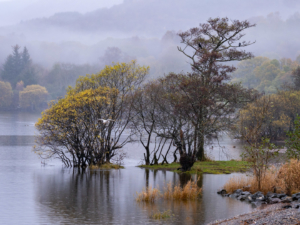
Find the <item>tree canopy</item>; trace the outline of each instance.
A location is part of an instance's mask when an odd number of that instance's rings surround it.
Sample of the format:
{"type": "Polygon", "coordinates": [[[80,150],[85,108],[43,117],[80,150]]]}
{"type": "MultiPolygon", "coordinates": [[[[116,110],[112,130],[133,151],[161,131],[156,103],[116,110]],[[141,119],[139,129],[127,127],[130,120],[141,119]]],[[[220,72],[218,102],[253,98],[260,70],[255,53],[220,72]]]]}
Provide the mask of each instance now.
{"type": "Polygon", "coordinates": [[[18,51],[20,50],[20,46],[17,45],[13,46],[13,53],[8,56],[6,60],[0,73],[1,78],[5,81],[9,81],[14,89],[17,83],[18,82],[22,80],[25,84],[26,85],[36,84],[37,83],[37,79],[36,74],[32,66],[32,64],[29,53],[26,47],[25,46],[22,52],[18,51]]]}
{"type": "Polygon", "coordinates": [[[43,87],[39,85],[29,85],[21,91],[19,93],[19,97],[20,107],[27,109],[25,108],[37,109],[42,103],[46,103],[48,92],[45,87],[43,87]]]}
{"type": "Polygon", "coordinates": [[[36,126],[41,135],[37,137],[37,142],[36,151],[44,157],[50,157],[55,156],[61,158],[66,165],[71,165],[83,167],[90,165],[100,165],[108,161],[117,154],[116,150],[121,149],[124,145],[130,141],[131,132],[121,139],[121,136],[128,127],[129,122],[133,117],[130,97],[139,86],[144,79],[148,72],[149,68],[139,66],[133,61],[130,63],[117,64],[110,66],[106,66],[99,74],[87,75],[78,79],[74,88],[69,87],[67,94],[64,98],[50,104],[50,108],[43,114],[41,119],[37,122],[36,126]],[[111,122],[107,123],[99,121],[101,119],[111,119],[111,122]]]}
{"type": "Polygon", "coordinates": [[[0,81],[0,108],[6,108],[10,106],[12,102],[13,93],[12,88],[10,84],[11,83],[0,81]]]}

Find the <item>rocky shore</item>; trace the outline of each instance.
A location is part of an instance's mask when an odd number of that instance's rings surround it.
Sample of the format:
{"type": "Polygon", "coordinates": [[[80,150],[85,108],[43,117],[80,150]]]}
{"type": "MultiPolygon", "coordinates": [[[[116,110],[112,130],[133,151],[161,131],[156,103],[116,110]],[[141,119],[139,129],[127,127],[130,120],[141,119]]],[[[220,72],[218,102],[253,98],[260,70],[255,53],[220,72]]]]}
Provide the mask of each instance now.
{"type": "Polygon", "coordinates": [[[279,225],[293,225],[300,224],[300,205],[294,202],[286,204],[282,203],[270,205],[265,205],[262,210],[260,207],[255,211],[251,213],[237,216],[232,218],[227,219],[210,223],[208,225],[245,225],[252,224],[261,225],[266,224],[279,225]]]}
{"type": "Polygon", "coordinates": [[[261,192],[257,192],[253,194],[247,191],[243,191],[240,189],[238,189],[231,194],[227,194],[226,190],[222,189],[221,191],[216,192],[224,197],[229,197],[234,198],[241,201],[245,201],[250,203],[255,206],[259,206],[263,204],[267,204],[284,203],[299,202],[300,204],[300,192],[292,195],[293,196],[288,196],[287,194],[283,193],[280,194],[276,193],[269,192],[265,195],[261,192]]]}
{"type": "Polygon", "coordinates": [[[212,223],[210,223],[211,225],[216,224],[224,225],[226,224],[230,225],[251,224],[270,224],[274,225],[281,224],[300,224],[300,192],[289,196],[283,193],[280,194],[276,193],[269,192],[265,195],[261,192],[257,192],[253,194],[247,191],[243,191],[239,189],[235,191],[231,194],[226,193],[225,189],[216,192],[224,197],[229,197],[234,198],[238,200],[248,202],[257,207],[257,210],[251,213],[238,216],[220,221],[216,221],[212,223]]]}

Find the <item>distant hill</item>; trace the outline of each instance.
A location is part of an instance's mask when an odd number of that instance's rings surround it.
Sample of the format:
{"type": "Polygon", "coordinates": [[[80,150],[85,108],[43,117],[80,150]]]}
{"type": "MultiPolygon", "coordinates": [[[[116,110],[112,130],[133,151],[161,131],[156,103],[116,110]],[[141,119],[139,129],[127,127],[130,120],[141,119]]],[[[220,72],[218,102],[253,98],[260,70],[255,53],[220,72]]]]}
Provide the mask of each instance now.
{"type": "MultiPolygon", "coordinates": [[[[300,7],[300,1],[296,0],[186,0],[114,0],[122,2],[109,8],[99,8],[94,0],[87,0],[86,2],[94,3],[85,8],[85,10],[95,8],[87,12],[79,11],[58,12],[50,16],[40,16],[34,19],[27,20],[12,26],[0,27],[0,66],[11,51],[11,46],[17,44],[28,47],[34,61],[48,66],[56,62],[79,63],[91,63],[98,62],[100,57],[104,54],[105,49],[109,47],[117,47],[130,56],[139,58],[143,62],[150,64],[160,59],[161,55],[167,60],[170,55],[177,57],[178,52],[176,47],[180,44],[179,38],[172,42],[172,47],[168,47],[166,42],[161,41],[163,36],[169,31],[176,33],[196,26],[200,23],[205,23],[209,17],[225,17],[242,20],[248,19],[258,26],[247,31],[246,40],[257,41],[247,49],[255,54],[274,58],[288,57],[293,59],[300,54],[300,29],[300,15],[297,11],[300,7]]],[[[77,8],[73,4],[84,1],[78,0],[55,0],[51,1],[47,0],[23,0],[27,1],[35,1],[32,6],[50,7],[52,3],[57,6],[58,2],[69,3],[69,7],[62,5],[67,9],[77,8]]],[[[166,71],[162,65],[160,71],[166,71]]],[[[173,65],[171,60],[168,65],[173,65]]],[[[0,4],[0,14],[2,9],[0,4]]],[[[181,70],[177,67],[176,71],[181,70]]]]}
{"type": "MultiPolygon", "coordinates": [[[[197,25],[201,22],[205,22],[210,17],[228,17],[234,19],[247,19],[251,17],[264,16],[273,12],[280,11],[282,16],[291,15],[294,11],[292,7],[300,6],[299,1],[287,0],[253,0],[249,1],[231,0],[174,0],[126,0],[122,3],[109,8],[95,9],[95,10],[84,14],[69,12],[61,12],[49,17],[38,18],[24,22],[16,27],[24,32],[28,29],[37,29],[41,31],[54,28],[65,29],[69,31],[76,32],[109,33],[114,32],[133,35],[161,36],[168,30],[184,30],[197,25]]],[[[45,9],[49,8],[50,4],[40,0],[40,6],[43,2],[45,9]]],[[[66,0],[70,2],[68,7],[71,9],[77,7],[72,7],[72,1],[66,0]]],[[[58,2],[63,0],[54,0],[58,2]]],[[[73,3],[74,5],[78,0],[73,3]]]]}

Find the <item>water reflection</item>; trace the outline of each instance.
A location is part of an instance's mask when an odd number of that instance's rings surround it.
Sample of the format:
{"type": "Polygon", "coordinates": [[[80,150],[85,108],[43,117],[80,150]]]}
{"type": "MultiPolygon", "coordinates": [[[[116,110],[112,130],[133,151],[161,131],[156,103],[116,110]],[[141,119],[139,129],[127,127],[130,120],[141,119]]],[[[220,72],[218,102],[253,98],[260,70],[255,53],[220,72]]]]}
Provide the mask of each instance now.
{"type": "MultiPolygon", "coordinates": [[[[219,196],[215,192],[233,175],[210,175],[206,174],[200,177],[198,185],[203,187],[203,197],[196,201],[185,202],[165,201],[161,200],[154,204],[138,204],[135,200],[136,192],[141,192],[143,187],[158,186],[162,189],[164,185],[169,182],[183,186],[190,179],[198,179],[199,177],[187,174],[181,175],[168,171],[157,171],[147,170],[135,167],[139,163],[144,149],[136,143],[126,146],[129,156],[125,163],[126,169],[109,171],[101,170],[92,173],[63,168],[59,160],[46,161],[47,166],[41,166],[41,160],[32,152],[32,148],[35,132],[34,124],[40,115],[24,113],[0,113],[0,161],[0,178],[1,182],[0,189],[0,224],[134,224],[204,224],[217,219],[226,218],[253,210],[250,205],[236,200],[219,196]],[[163,211],[170,210],[175,215],[173,220],[159,221],[149,218],[156,210],[163,211]]],[[[226,146],[233,153],[239,155],[238,147],[233,149],[234,143],[229,139],[223,139],[219,145],[226,146]]],[[[218,148],[214,146],[213,151],[216,160],[219,155],[218,148]]]]}
{"type": "Polygon", "coordinates": [[[214,188],[210,186],[216,182],[213,175],[205,175],[201,176],[185,174],[180,175],[169,171],[154,171],[131,167],[123,170],[113,170],[109,171],[101,170],[90,172],[85,172],[74,170],[62,170],[55,174],[47,174],[39,173],[36,177],[37,190],[36,194],[38,202],[44,207],[40,207],[41,218],[47,217],[51,223],[78,224],[143,224],[147,223],[156,224],[204,224],[208,222],[244,212],[251,211],[251,206],[233,199],[225,198],[224,199],[216,194],[216,190],[221,186],[219,181],[214,188]],[[198,180],[198,185],[204,187],[202,199],[191,201],[175,201],[161,199],[153,203],[144,203],[135,201],[136,192],[140,192],[145,186],[159,187],[162,191],[164,184],[168,183],[184,185],[191,179],[198,180]],[[170,220],[157,221],[151,218],[154,212],[170,210],[175,216],[170,220]]]}

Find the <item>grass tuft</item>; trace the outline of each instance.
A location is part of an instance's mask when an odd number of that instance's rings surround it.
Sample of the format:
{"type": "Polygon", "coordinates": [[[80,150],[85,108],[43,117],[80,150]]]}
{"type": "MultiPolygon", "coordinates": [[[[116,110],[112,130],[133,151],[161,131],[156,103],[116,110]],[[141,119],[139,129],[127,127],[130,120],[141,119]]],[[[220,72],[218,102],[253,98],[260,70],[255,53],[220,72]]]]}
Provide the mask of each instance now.
{"type": "Polygon", "coordinates": [[[300,168],[300,163],[299,161],[295,159],[291,159],[290,162],[285,163],[279,170],[278,172],[277,179],[277,185],[284,189],[287,194],[290,195],[294,193],[296,193],[300,191],[300,172],[299,174],[300,168]]]}
{"type": "Polygon", "coordinates": [[[274,187],[278,187],[277,184],[277,174],[278,170],[274,166],[267,171],[262,180],[261,187],[262,187],[259,191],[257,182],[255,176],[248,176],[244,175],[240,176],[235,176],[228,180],[226,184],[225,184],[223,188],[229,193],[231,193],[236,190],[238,189],[242,189],[244,191],[249,191],[252,193],[256,193],[254,192],[260,191],[264,193],[265,194],[270,191],[274,193],[274,187]]]}
{"type": "Polygon", "coordinates": [[[200,194],[201,194],[202,188],[199,188],[196,181],[192,181],[190,180],[182,189],[179,184],[173,187],[170,181],[164,189],[164,193],[163,195],[164,199],[181,200],[192,200],[197,199],[200,194]]]}
{"type": "MultiPolygon", "coordinates": [[[[190,171],[185,172],[188,173],[194,174],[198,173],[219,174],[226,174],[234,172],[245,172],[249,170],[249,162],[243,161],[201,161],[203,162],[198,161],[194,163],[194,164],[190,171]]],[[[156,165],[143,165],[139,166],[139,167],[157,170],[168,170],[181,173],[180,172],[177,168],[181,167],[179,163],[170,163],[172,164],[156,165]]]]}
{"type": "Polygon", "coordinates": [[[234,176],[224,185],[224,189],[229,193],[231,193],[237,189],[241,189],[245,191],[249,191],[253,193],[259,191],[263,192],[265,194],[270,191],[271,192],[275,192],[279,193],[283,192],[289,195],[300,192],[300,161],[291,158],[290,162],[285,163],[278,169],[275,167],[270,168],[263,177],[261,186],[262,186],[261,190],[258,190],[257,182],[254,176],[247,177],[246,175],[242,176],[234,176]]]}
{"type": "Polygon", "coordinates": [[[116,164],[108,163],[106,163],[99,166],[100,165],[90,165],[89,168],[90,170],[103,169],[124,169],[124,167],[116,164]]]}
{"type": "Polygon", "coordinates": [[[143,188],[142,192],[140,193],[135,193],[137,194],[136,201],[141,202],[139,201],[148,202],[155,202],[153,201],[161,196],[160,191],[156,188],[152,188],[151,186],[148,188],[143,188]]]}
{"type": "Polygon", "coordinates": [[[170,210],[169,210],[162,212],[158,211],[151,216],[152,219],[168,219],[172,217],[173,216],[175,215],[172,215],[170,210]]]}
{"type": "Polygon", "coordinates": [[[137,194],[136,201],[141,202],[141,201],[146,202],[153,202],[156,200],[154,199],[162,198],[168,200],[194,200],[198,198],[202,191],[202,188],[198,188],[197,181],[193,181],[189,180],[187,184],[182,187],[181,188],[179,184],[174,186],[173,186],[170,181],[164,188],[162,195],[158,189],[159,188],[152,188],[151,186],[148,188],[143,188],[142,192],[140,193],[135,193],[137,194]]]}

